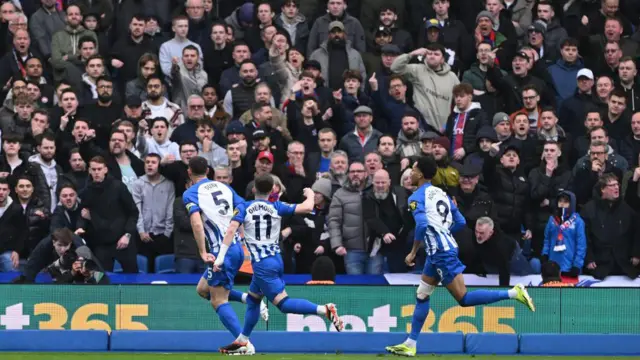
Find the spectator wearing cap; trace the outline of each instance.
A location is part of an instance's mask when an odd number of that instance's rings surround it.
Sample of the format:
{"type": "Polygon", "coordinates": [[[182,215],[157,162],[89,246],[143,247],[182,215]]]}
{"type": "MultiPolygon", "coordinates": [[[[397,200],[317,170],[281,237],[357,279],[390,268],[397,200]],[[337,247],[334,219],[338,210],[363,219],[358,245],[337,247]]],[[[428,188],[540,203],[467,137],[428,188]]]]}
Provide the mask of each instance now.
{"type": "Polygon", "coordinates": [[[413,100],[415,106],[430,125],[436,129],[444,129],[449,114],[452,101],[452,88],[459,83],[459,79],[451,70],[451,66],[445,62],[445,48],[439,44],[430,44],[425,48],[416,49],[410,53],[401,55],[395,59],[391,67],[393,72],[404,76],[413,86],[413,100]],[[415,56],[424,57],[419,64],[410,64],[411,59],[415,56]]]}
{"type": "Polygon", "coordinates": [[[362,198],[362,214],[368,230],[367,234],[369,243],[373,243],[373,248],[380,247],[379,251],[385,258],[390,273],[403,273],[407,271],[407,266],[404,262],[407,249],[407,241],[410,232],[415,224],[408,207],[408,191],[400,186],[392,184],[388,173],[385,169],[376,171],[372,178],[373,186],[365,192],[362,198]]]}
{"type": "Polygon", "coordinates": [[[499,164],[495,161],[485,160],[483,166],[484,183],[489,188],[489,193],[496,204],[497,214],[497,221],[504,232],[513,239],[523,239],[528,242],[532,237],[532,231],[535,225],[530,198],[530,185],[525,174],[520,165],[520,150],[517,143],[507,143],[498,154],[499,164]]]}
{"type": "MultiPolygon", "coordinates": [[[[571,182],[572,172],[566,161],[560,161],[563,154],[560,144],[554,141],[546,141],[543,146],[542,159],[539,165],[529,172],[529,180],[531,188],[531,200],[533,204],[532,209],[536,215],[536,224],[533,233],[532,247],[533,253],[537,256],[545,253],[542,252],[543,244],[546,239],[545,233],[545,229],[548,225],[551,215],[559,215],[551,213],[557,208],[557,197],[560,191],[569,189],[571,182]]],[[[575,211],[575,195],[572,193],[574,205],[572,211],[575,211]]]]}
{"type": "Polygon", "coordinates": [[[203,52],[203,57],[207,59],[204,63],[204,70],[206,71],[210,83],[215,84],[219,83],[223,71],[233,66],[232,49],[234,48],[226,42],[226,29],[224,23],[216,22],[211,27],[210,37],[201,44],[203,52]]]}
{"type": "Polygon", "coordinates": [[[437,170],[431,182],[435,186],[440,188],[447,192],[450,196],[454,196],[458,185],[459,176],[458,165],[453,163],[452,162],[448,152],[451,146],[448,138],[444,136],[440,136],[433,140],[432,147],[432,154],[437,164],[437,170]]]}
{"type": "Polygon", "coordinates": [[[172,84],[172,101],[185,110],[187,103],[187,99],[192,95],[201,95],[201,90],[208,82],[208,78],[207,74],[202,68],[200,59],[201,55],[195,47],[191,46],[187,46],[183,49],[181,59],[172,59],[171,76],[170,80],[172,84]]]}
{"type": "Polygon", "coordinates": [[[47,0],[42,1],[42,5],[31,17],[29,25],[29,29],[33,39],[40,53],[43,55],[44,59],[49,59],[52,53],[51,44],[54,33],[65,28],[66,22],[66,14],[60,9],[58,9],[54,0],[47,0]]]}
{"type": "MultiPolygon", "coordinates": [[[[539,94],[542,105],[554,106],[555,100],[555,95],[549,89],[543,80],[530,74],[529,69],[530,62],[533,61],[525,51],[518,51],[513,59],[512,64],[512,72],[504,77],[498,66],[492,63],[487,72],[487,77],[493,86],[505,96],[505,107],[508,113],[512,113],[523,107],[522,90],[528,85],[533,85],[539,94]]],[[[496,55],[490,53],[490,57],[496,55]]]]}
{"type": "MultiPolygon", "coordinates": [[[[254,179],[261,175],[269,174],[273,174],[274,167],[276,161],[272,152],[271,153],[268,149],[258,152],[252,165],[253,174],[252,178],[254,179]]],[[[251,180],[248,184],[245,190],[243,191],[245,199],[254,199],[254,180],[251,180]]]]}
{"type": "MultiPolygon", "coordinates": [[[[433,156],[433,144],[435,140],[440,137],[440,134],[431,131],[427,131],[422,133],[420,137],[421,145],[421,149],[420,156],[433,156]]],[[[409,159],[413,161],[417,159],[409,159]]]]}
{"type": "Polygon", "coordinates": [[[495,30],[496,20],[491,12],[486,10],[483,10],[476,15],[474,38],[476,47],[480,42],[487,42],[491,44],[494,49],[498,48],[491,61],[507,67],[513,58],[517,45],[515,39],[509,39],[507,35],[495,30]]]}
{"type": "Polygon", "coordinates": [[[330,39],[330,35],[333,30],[331,23],[338,21],[342,24],[342,33],[346,35],[344,38],[345,42],[350,44],[357,52],[362,53],[366,52],[365,32],[362,25],[359,20],[346,12],[347,4],[346,0],[334,0],[327,3],[327,13],[316,19],[310,31],[309,40],[307,47],[307,54],[311,54],[317,49],[321,47],[324,42],[330,39]]]}
{"type": "Polygon", "coordinates": [[[248,142],[252,142],[252,134],[257,130],[262,130],[271,137],[272,146],[276,147],[280,150],[284,150],[284,147],[286,140],[280,128],[274,124],[273,113],[271,110],[271,106],[267,103],[261,102],[253,105],[251,111],[253,115],[253,119],[245,125],[246,133],[248,138],[248,142]]]}
{"type": "MultiPolygon", "coordinates": [[[[434,18],[426,21],[425,29],[426,35],[424,41],[424,45],[433,44],[437,44],[441,43],[441,31],[442,27],[439,21],[434,18]]],[[[460,60],[459,55],[453,50],[448,48],[444,48],[446,53],[445,58],[446,62],[451,66],[453,71],[457,73],[460,67],[460,60]]]]}
{"type": "Polygon", "coordinates": [[[231,142],[244,141],[245,145],[242,153],[243,156],[246,155],[246,142],[247,138],[246,134],[247,130],[241,122],[237,121],[231,121],[224,130],[227,142],[231,142]]]}
{"type": "Polygon", "coordinates": [[[461,163],[465,157],[476,151],[476,134],[479,129],[489,123],[487,115],[481,108],[479,103],[472,102],[473,94],[473,89],[471,85],[465,83],[456,85],[453,89],[453,94],[455,106],[446,123],[445,134],[451,141],[451,146],[448,150],[451,155],[452,159],[461,163]]]}
{"type": "Polygon", "coordinates": [[[254,6],[253,2],[246,2],[240,6],[233,11],[229,16],[224,19],[226,24],[229,24],[233,29],[234,37],[239,40],[244,39],[245,33],[251,27],[254,22],[255,15],[254,10],[254,6]]]}
{"type": "Polygon", "coordinates": [[[382,47],[386,45],[390,45],[393,39],[393,36],[390,28],[388,28],[380,24],[378,27],[373,30],[372,38],[372,42],[368,46],[368,51],[362,54],[363,59],[367,73],[372,74],[378,67],[381,61],[382,47]]]}
{"type": "Polygon", "coordinates": [[[482,165],[469,161],[465,161],[459,172],[459,181],[458,186],[455,192],[455,199],[458,208],[463,215],[470,230],[474,230],[476,221],[481,217],[486,216],[494,219],[497,218],[497,209],[493,200],[486,191],[485,187],[479,184],[482,171],[482,165]]]}
{"type": "MultiPolygon", "coordinates": [[[[284,163],[285,155],[285,149],[277,145],[281,144],[274,144],[274,140],[263,128],[258,128],[252,132],[251,137],[250,146],[247,151],[246,158],[250,173],[254,173],[257,170],[254,168],[257,158],[262,152],[266,152],[270,154],[272,159],[270,163],[279,165],[284,163]]],[[[276,171],[278,171],[280,167],[276,166],[276,171]]]]}
{"type": "Polygon", "coordinates": [[[638,238],[638,223],[636,214],[620,197],[620,187],[619,178],[612,174],[603,174],[598,180],[596,184],[597,195],[583,207],[580,214],[585,224],[585,230],[587,234],[586,255],[584,262],[587,272],[597,279],[602,279],[611,275],[625,275],[632,279],[637,278],[640,272],[640,242],[638,238]]]}
{"type": "MultiPolygon", "coordinates": [[[[383,26],[391,31],[393,44],[399,47],[402,53],[410,51],[414,48],[411,34],[402,27],[405,7],[405,1],[373,0],[366,0],[362,6],[360,19],[365,29],[371,29],[377,26],[383,26]]],[[[371,33],[368,33],[367,43],[369,47],[372,43],[371,33]]]]}
{"type": "MultiPolygon", "coordinates": [[[[153,53],[146,53],[141,55],[136,62],[137,66],[137,74],[136,78],[130,80],[126,83],[125,90],[125,98],[133,97],[137,97],[142,101],[147,100],[147,91],[146,87],[148,78],[152,75],[158,76],[161,74],[160,65],[157,55],[153,53]]],[[[165,97],[168,97],[165,90],[165,97]]]]}
{"type": "Polygon", "coordinates": [[[145,36],[145,23],[146,17],[141,14],[136,14],[131,19],[129,25],[129,35],[121,38],[113,45],[110,56],[110,65],[118,71],[117,75],[119,84],[124,87],[126,83],[137,78],[139,67],[139,60],[145,53],[158,54],[159,49],[152,40],[145,36]]]}
{"type": "Polygon", "coordinates": [[[586,117],[588,112],[593,109],[597,110],[593,97],[592,89],[595,83],[593,73],[590,69],[582,68],[576,75],[576,89],[572,95],[563,101],[558,113],[559,123],[564,129],[575,137],[584,135],[584,127],[581,123],[586,117]]]}
{"type": "Polygon", "coordinates": [[[286,0],[282,2],[280,15],[276,16],[274,20],[275,25],[285,30],[289,34],[289,38],[291,41],[291,45],[299,50],[303,56],[306,54],[308,41],[310,34],[310,28],[308,20],[300,11],[300,0],[286,0]]]}
{"type": "Polygon", "coordinates": [[[362,162],[365,155],[376,150],[379,139],[382,134],[371,126],[373,118],[373,112],[368,106],[360,106],[354,110],[355,124],[355,129],[351,132],[347,133],[339,142],[339,148],[348,154],[350,162],[357,161],[362,162]]]}
{"type": "MultiPolygon", "coordinates": [[[[481,42],[476,45],[476,57],[477,61],[472,64],[468,70],[464,71],[461,82],[470,84],[473,88],[475,96],[477,94],[479,95],[487,91],[486,84],[486,75],[488,68],[494,60],[489,54],[494,49],[490,42],[481,42]]],[[[507,74],[504,70],[500,69],[503,75],[507,74]]]]}
{"type": "MultiPolygon", "coordinates": [[[[310,51],[310,60],[315,60],[320,64],[322,77],[327,82],[327,86],[332,89],[338,89],[342,87],[343,81],[342,76],[345,70],[352,70],[359,71],[362,79],[366,79],[366,70],[361,56],[359,51],[364,52],[364,47],[362,50],[352,47],[351,43],[347,41],[347,37],[344,24],[339,21],[332,21],[327,28],[329,32],[327,40],[323,41],[314,51],[310,51]]],[[[316,24],[325,17],[323,16],[316,21],[316,24]]],[[[338,0],[334,2],[339,2],[344,0],[338,0]]]]}
{"type": "Polygon", "coordinates": [[[574,94],[576,90],[576,80],[579,71],[584,68],[584,64],[578,53],[578,41],[572,38],[568,38],[562,42],[560,51],[561,57],[552,65],[548,67],[548,71],[551,77],[556,93],[556,103],[561,107],[563,102],[574,94]]]}
{"type": "Polygon", "coordinates": [[[180,59],[182,57],[183,51],[189,45],[194,46],[197,50],[199,55],[199,63],[202,68],[202,55],[203,53],[200,45],[188,39],[189,25],[189,20],[186,16],[178,15],[172,19],[172,29],[175,35],[174,38],[162,44],[159,51],[159,57],[162,73],[166,76],[171,77],[171,71],[174,58],[180,59]]]}
{"type": "Polygon", "coordinates": [[[636,60],[630,57],[624,57],[620,59],[620,64],[618,68],[619,82],[620,86],[626,95],[626,101],[628,109],[633,113],[640,111],[640,85],[636,80],[638,73],[636,60]]]}

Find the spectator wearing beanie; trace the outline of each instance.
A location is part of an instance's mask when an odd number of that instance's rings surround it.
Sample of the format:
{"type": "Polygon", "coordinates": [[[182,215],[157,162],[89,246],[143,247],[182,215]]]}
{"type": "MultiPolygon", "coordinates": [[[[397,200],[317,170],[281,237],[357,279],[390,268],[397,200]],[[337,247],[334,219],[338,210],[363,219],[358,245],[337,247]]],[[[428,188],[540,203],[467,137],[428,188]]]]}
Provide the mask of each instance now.
{"type": "Polygon", "coordinates": [[[440,136],[434,140],[432,146],[433,152],[433,156],[435,159],[438,166],[436,173],[431,182],[435,186],[441,188],[451,196],[455,195],[454,193],[459,181],[459,172],[457,168],[459,164],[452,163],[451,159],[448,154],[448,149],[450,149],[450,142],[448,138],[444,136],[440,136]]]}
{"type": "Polygon", "coordinates": [[[245,31],[250,28],[254,21],[254,4],[251,2],[245,2],[245,3],[232,12],[226,19],[225,17],[225,23],[230,25],[233,28],[233,32],[236,40],[244,39],[245,35],[245,31]]]}

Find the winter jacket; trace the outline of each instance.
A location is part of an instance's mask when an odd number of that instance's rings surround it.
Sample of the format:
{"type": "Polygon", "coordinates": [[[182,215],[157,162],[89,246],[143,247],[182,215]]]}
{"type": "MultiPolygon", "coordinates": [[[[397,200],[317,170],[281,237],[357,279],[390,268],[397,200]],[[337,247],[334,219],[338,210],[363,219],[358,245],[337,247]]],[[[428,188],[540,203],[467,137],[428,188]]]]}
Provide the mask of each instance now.
{"type": "Polygon", "coordinates": [[[404,54],[397,57],[391,66],[391,71],[404,76],[408,81],[412,83],[414,91],[413,98],[415,106],[425,118],[428,124],[437,129],[444,129],[451,108],[453,87],[459,83],[457,76],[451,71],[451,67],[445,63],[440,70],[433,70],[425,64],[409,64],[410,58],[409,54],[404,54]]]}
{"type": "Polygon", "coordinates": [[[534,4],[535,0],[516,0],[512,7],[507,10],[511,15],[511,21],[518,23],[519,26],[516,26],[515,28],[518,38],[524,38],[527,34],[528,28],[532,21],[532,11],[534,4]]]}
{"type": "Polygon", "coordinates": [[[158,183],[152,183],[145,174],[133,182],[132,193],[133,199],[137,207],[139,214],[136,227],[138,233],[146,233],[154,235],[164,235],[170,239],[173,232],[174,225],[173,210],[173,204],[175,199],[174,184],[163,176],[161,175],[158,183]]]}
{"type": "MultiPolygon", "coordinates": [[[[122,181],[122,173],[119,165],[115,157],[110,153],[96,146],[93,141],[86,141],[81,143],[79,147],[80,153],[84,161],[88,164],[91,158],[98,155],[102,156],[105,158],[109,176],[111,176],[117,181],[122,181]]],[[[138,177],[144,175],[144,162],[128,150],[125,150],[126,155],[129,159],[132,168],[138,177]]]]}
{"type": "MultiPolygon", "coordinates": [[[[22,276],[25,282],[29,283],[33,283],[38,273],[53,262],[59,258],[54,248],[51,237],[50,235],[40,240],[28,259],[22,276]]],[[[77,249],[81,246],[86,248],[86,244],[83,239],[76,235],[73,235],[71,249],[77,249]]]]}
{"type": "MultiPolygon", "coordinates": [[[[27,204],[23,213],[25,222],[20,225],[28,230],[28,235],[26,239],[24,250],[20,254],[22,258],[26,258],[37,245],[49,232],[50,221],[51,213],[49,209],[41,200],[36,197],[32,197],[27,204]],[[41,212],[43,216],[36,215],[36,212],[41,212]]],[[[16,200],[16,204],[22,208],[20,203],[16,200]]]]}
{"type": "Polygon", "coordinates": [[[47,59],[51,56],[52,52],[51,46],[53,35],[57,32],[64,29],[66,24],[66,14],[62,11],[49,12],[44,7],[40,7],[32,16],[29,22],[30,32],[33,41],[36,45],[42,55],[47,59]]]}
{"type": "Polygon", "coordinates": [[[564,99],[560,107],[558,114],[558,124],[569,133],[576,137],[584,134],[586,130],[584,126],[584,122],[588,109],[592,109],[596,108],[596,105],[591,94],[582,94],[579,89],[576,89],[572,97],[564,99]]]}
{"type": "Polygon", "coordinates": [[[208,75],[199,64],[192,70],[187,69],[181,61],[178,66],[172,66],[171,74],[172,90],[172,101],[183,109],[187,109],[187,100],[192,95],[200,95],[204,86],[208,83],[208,75]]]}
{"type": "Polygon", "coordinates": [[[391,233],[397,238],[389,244],[382,242],[382,251],[404,251],[410,231],[416,226],[408,205],[408,191],[400,186],[392,186],[389,190],[388,196],[391,196],[395,205],[397,217],[403,221],[399,224],[391,224],[388,219],[383,219],[380,210],[382,200],[376,198],[372,189],[366,191],[362,197],[363,218],[367,226],[368,242],[370,244],[374,242],[376,238],[382,239],[387,233],[391,233]],[[395,228],[400,231],[391,231],[390,228],[395,228]]]}
{"type": "Polygon", "coordinates": [[[38,178],[37,182],[46,186],[47,190],[46,196],[40,199],[52,214],[58,204],[57,195],[59,194],[60,186],[63,185],[61,180],[63,173],[62,169],[53,158],[49,164],[44,163],[40,155],[34,155],[29,157],[29,161],[38,165],[39,170],[36,175],[38,178]]]}
{"type": "Polygon", "coordinates": [[[571,64],[567,63],[562,59],[558,59],[556,63],[548,67],[548,71],[552,79],[556,92],[556,104],[560,105],[566,99],[571,97],[577,89],[576,80],[576,76],[579,70],[585,67],[582,60],[578,59],[575,63],[571,64]]]}
{"type": "Polygon", "coordinates": [[[111,50],[111,59],[116,59],[121,61],[125,64],[117,70],[119,81],[124,82],[137,78],[139,71],[139,58],[146,53],[157,54],[159,50],[149,37],[145,36],[142,39],[139,43],[134,41],[130,35],[121,39],[114,44],[111,50]]]}
{"type": "Polygon", "coordinates": [[[357,129],[345,135],[340,141],[338,148],[346,152],[349,157],[349,163],[355,161],[364,162],[365,155],[372,152],[376,152],[379,140],[382,135],[379,131],[371,127],[370,134],[365,139],[363,143],[359,135],[357,129]]]}
{"type": "Polygon", "coordinates": [[[238,18],[238,12],[240,8],[241,7],[238,7],[227,17],[224,20],[224,22],[232,27],[235,39],[244,39],[245,35],[245,31],[246,29],[241,26],[239,21],[238,18]]]}
{"type": "Polygon", "coordinates": [[[381,119],[377,119],[376,124],[376,128],[384,132],[394,134],[400,132],[402,128],[402,119],[407,111],[408,110],[415,110],[405,102],[400,102],[392,97],[382,93],[381,93],[380,89],[377,91],[372,91],[371,96],[372,104],[381,116],[381,119]],[[386,123],[380,123],[384,121],[386,123]]]}
{"type": "Polygon", "coordinates": [[[139,212],[133,199],[126,185],[109,174],[108,174],[102,183],[98,183],[92,182],[80,195],[82,202],[81,207],[89,210],[91,215],[91,220],[88,221],[87,238],[92,245],[111,245],[117,243],[120,238],[126,233],[135,234],[137,231],[136,225],[138,220],[139,212]]]}
{"type": "Polygon", "coordinates": [[[9,196],[8,196],[4,211],[4,212],[0,217],[0,254],[9,251],[14,251],[20,254],[23,252],[28,233],[25,227],[20,225],[26,222],[22,209],[19,203],[9,196]]]}
{"type": "MultiPolygon", "coordinates": [[[[224,48],[220,50],[216,49],[213,41],[209,40],[202,44],[203,56],[206,60],[204,63],[204,69],[208,76],[208,78],[211,84],[218,84],[221,78],[222,72],[233,65],[232,52],[232,48],[230,44],[226,44],[224,48]]],[[[225,95],[221,91],[220,95],[225,95]]],[[[220,89],[218,85],[216,89],[220,89]]]]}
{"type": "Polygon", "coordinates": [[[491,197],[482,189],[477,185],[473,192],[469,193],[465,193],[459,186],[455,193],[455,197],[457,206],[459,210],[463,215],[466,221],[467,227],[473,231],[475,228],[476,221],[481,217],[489,217],[492,219],[497,219],[497,208],[495,203],[491,197]]]}
{"type": "Polygon", "coordinates": [[[275,25],[283,29],[288,33],[292,43],[293,47],[294,47],[300,50],[305,54],[307,50],[307,45],[309,40],[310,32],[309,24],[303,14],[300,12],[291,24],[284,20],[285,16],[284,14],[279,14],[281,15],[275,17],[274,20],[275,25]]]}
{"type": "MultiPolygon", "coordinates": [[[[67,25],[64,29],[57,32],[53,35],[51,46],[51,64],[56,71],[64,71],[66,66],[66,61],[62,58],[66,56],[70,57],[79,54],[79,41],[82,37],[87,36],[93,38],[97,44],[98,40],[97,35],[92,31],[86,29],[81,25],[74,29],[67,25]]],[[[96,48],[98,51],[99,44],[96,48]]]]}
{"type": "MultiPolygon", "coordinates": [[[[593,171],[589,154],[587,154],[579,159],[573,169],[572,182],[571,188],[576,196],[578,207],[587,203],[596,193],[595,186],[599,177],[598,173],[593,171]]],[[[614,153],[610,149],[603,173],[612,173],[616,175],[618,179],[622,179],[624,173],[627,169],[627,163],[625,159],[619,155],[614,153]]]]}
{"type": "Polygon", "coordinates": [[[571,183],[571,169],[561,163],[553,172],[550,178],[546,173],[546,162],[543,160],[541,165],[530,171],[528,178],[530,183],[532,208],[537,214],[537,227],[542,228],[548,221],[552,210],[555,206],[556,197],[561,190],[568,190],[571,183]],[[539,205],[546,199],[549,201],[549,204],[543,207],[539,205]]]}
{"type": "Polygon", "coordinates": [[[83,15],[92,14],[96,14],[100,23],[101,28],[108,29],[112,24],[114,13],[113,5],[112,1],[106,0],[75,0],[72,2],[80,6],[83,15]]]}
{"type": "Polygon", "coordinates": [[[610,275],[615,265],[622,269],[622,272],[632,279],[637,278],[640,272],[638,268],[633,266],[630,261],[631,257],[640,257],[640,241],[638,237],[638,221],[637,214],[621,199],[611,201],[598,198],[594,198],[585,205],[579,214],[584,219],[587,241],[587,251],[584,263],[588,264],[594,261],[598,267],[590,272],[595,278],[600,279],[610,275]]]}
{"type": "MultiPolygon", "coordinates": [[[[285,55],[280,55],[277,50],[273,46],[269,51],[269,60],[273,68],[276,80],[278,84],[280,91],[282,103],[290,97],[292,89],[295,84],[299,79],[302,69],[301,67],[297,69],[292,66],[289,62],[285,61],[285,55]]],[[[282,108],[281,103],[279,107],[282,108]]]]}
{"type": "Polygon", "coordinates": [[[460,110],[456,107],[454,107],[453,112],[449,116],[446,123],[445,136],[447,136],[451,143],[451,149],[448,149],[449,154],[453,154],[454,140],[454,136],[462,136],[462,147],[465,151],[466,156],[476,151],[476,135],[479,129],[485,126],[490,125],[487,114],[482,110],[479,103],[473,102],[465,113],[465,122],[462,134],[455,134],[456,130],[455,126],[461,114],[460,110]]]}
{"type": "Polygon", "coordinates": [[[365,226],[363,219],[362,198],[362,191],[353,187],[348,181],[333,195],[329,210],[328,219],[328,223],[331,247],[334,250],[341,246],[348,250],[359,250],[366,251],[368,250],[365,226]]]}
{"type": "MultiPolygon", "coordinates": [[[[470,68],[464,72],[461,82],[471,84],[474,90],[486,91],[486,72],[482,71],[479,66],[479,63],[476,62],[472,64],[470,68]]],[[[503,76],[506,76],[507,74],[504,70],[500,69],[503,76]]]]}
{"type": "Polygon", "coordinates": [[[584,221],[576,211],[576,202],[575,195],[569,191],[562,191],[553,200],[556,206],[558,200],[561,195],[569,196],[570,200],[570,208],[566,209],[563,216],[561,209],[555,209],[556,214],[549,217],[545,230],[542,255],[547,256],[550,261],[554,261],[559,265],[562,272],[568,272],[575,268],[580,272],[584,264],[587,244],[586,238],[585,225],[584,221]]]}
{"type": "Polygon", "coordinates": [[[568,37],[567,31],[565,29],[560,23],[558,19],[554,17],[551,21],[547,26],[544,38],[544,48],[556,53],[559,52],[562,41],[568,37]]]}
{"type": "MultiPolygon", "coordinates": [[[[337,20],[343,23],[348,42],[350,42],[355,50],[363,53],[366,51],[365,32],[359,20],[351,15],[344,13],[342,19],[336,19],[332,17],[330,13],[328,13],[316,19],[311,29],[307,46],[307,54],[311,54],[326,42],[329,36],[329,24],[333,21],[337,20]]],[[[355,67],[349,67],[353,69],[355,67]]]]}
{"type": "Polygon", "coordinates": [[[199,259],[197,244],[194,238],[189,216],[184,206],[182,197],[180,196],[175,199],[173,206],[174,224],[174,230],[173,234],[174,238],[174,253],[176,258],[182,258],[199,259]]]}
{"type": "Polygon", "coordinates": [[[415,135],[410,138],[405,134],[402,130],[398,132],[396,143],[397,143],[395,153],[399,155],[402,158],[408,158],[419,157],[422,152],[422,143],[420,138],[423,133],[422,129],[418,129],[418,131],[415,135]]]}
{"type": "Polygon", "coordinates": [[[624,157],[628,164],[629,168],[633,169],[639,165],[638,161],[640,153],[640,140],[637,140],[633,134],[630,134],[622,140],[619,144],[619,154],[624,157]]]}
{"type": "Polygon", "coordinates": [[[81,207],[78,201],[73,209],[68,209],[64,206],[60,204],[61,205],[56,206],[51,218],[50,231],[52,232],[58,229],[65,228],[69,229],[73,232],[78,229],[82,228],[86,230],[86,220],[81,217],[81,207]]]}
{"type": "MultiPolygon", "coordinates": [[[[504,77],[497,66],[493,66],[487,70],[487,77],[495,88],[505,97],[506,108],[506,112],[510,114],[524,107],[522,100],[522,89],[527,85],[534,85],[540,94],[540,106],[555,106],[555,94],[549,90],[545,82],[539,78],[529,74],[524,77],[517,76],[512,73],[504,77]]],[[[575,78],[573,82],[575,83],[575,78]]]]}
{"type": "MultiPolygon", "coordinates": [[[[310,53],[309,60],[315,60],[319,62],[321,67],[321,77],[324,79],[329,79],[329,69],[330,59],[329,61],[330,54],[327,47],[327,42],[325,41],[314,51],[310,53]]],[[[368,79],[367,76],[365,66],[359,51],[351,46],[351,44],[348,40],[346,47],[348,62],[348,69],[357,70],[359,71],[363,79],[368,79]]]]}

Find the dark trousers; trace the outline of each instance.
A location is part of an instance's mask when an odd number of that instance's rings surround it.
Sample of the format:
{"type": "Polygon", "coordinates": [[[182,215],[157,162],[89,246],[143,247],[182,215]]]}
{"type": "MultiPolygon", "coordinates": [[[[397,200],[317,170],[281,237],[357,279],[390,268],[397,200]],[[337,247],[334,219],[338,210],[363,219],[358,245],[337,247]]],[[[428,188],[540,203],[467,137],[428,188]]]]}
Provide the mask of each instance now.
{"type": "Polygon", "coordinates": [[[135,242],[130,241],[127,248],[119,250],[116,248],[117,244],[116,243],[105,245],[97,245],[92,249],[94,254],[106,272],[113,272],[114,260],[117,260],[121,265],[124,273],[138,273],[138,268],[136,255],[137,255],[135,242]]]}
{"type": "Polygon", "coordinates": [[[169,238],[162,234],[157,235],[155,234],[150,234],[152,241],[146,243],[141,241],[137,235],[138,253],[147,257],[149,264],[149,272],[155,272],[155,258],[160,255],[169,254],[173,253],[173,241],[169,238]]]}

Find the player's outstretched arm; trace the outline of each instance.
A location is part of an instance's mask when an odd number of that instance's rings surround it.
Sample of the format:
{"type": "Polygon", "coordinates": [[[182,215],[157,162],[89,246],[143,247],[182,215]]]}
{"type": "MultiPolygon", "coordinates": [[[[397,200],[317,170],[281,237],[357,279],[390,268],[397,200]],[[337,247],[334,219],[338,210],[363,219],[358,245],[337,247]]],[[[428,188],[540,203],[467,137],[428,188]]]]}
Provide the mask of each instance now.
{"type": "Polygon", "coordinates": [[[228,249],[231,244],[234,237],[240,225],[239,221],[233,220],[230,223],[224,238],[223,242],[220,247],[220,250],[216,259],[214,263],[214,270],[217,271],[216,267],[219,268],[224,262],[224,258],[228,249]]]}
{"type": "Polygon", "coordinates": [[[315,193],[309,188],[304,188],[303,192],[306,198],[304,202],[300,204],[297,205],[295,210],[295,214],[307,214],[312,212],[314,208],[315,204],[315,199],[314,201],[315,193]]]}

